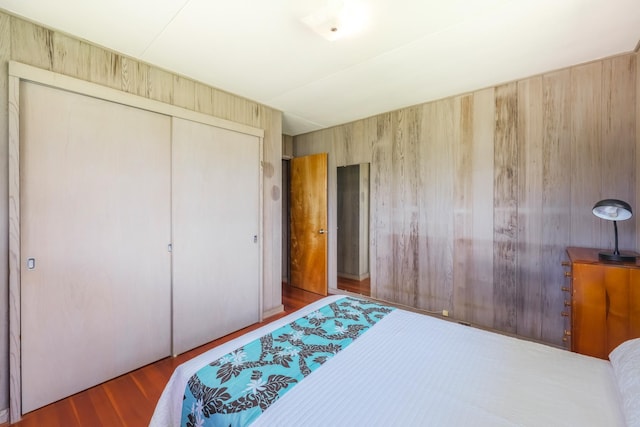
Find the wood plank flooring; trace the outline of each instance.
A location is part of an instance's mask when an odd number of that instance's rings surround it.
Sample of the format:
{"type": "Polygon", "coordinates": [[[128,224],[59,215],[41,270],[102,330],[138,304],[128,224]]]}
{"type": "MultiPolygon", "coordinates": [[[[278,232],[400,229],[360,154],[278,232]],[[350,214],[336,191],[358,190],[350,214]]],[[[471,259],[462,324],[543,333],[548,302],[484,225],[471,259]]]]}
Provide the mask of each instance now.
{"type": "Polygon", "coordinates": [[[367,278],[360,281],[346,278],[338,276],[337,281],[337,285],[338,289],[339,289],[366,296],[371,296],[370,283],[370,278],[367,278]]]}
{"type": "Polygon", "coordinates": [[[323,297],[303,290],[283,285],[283,304],[286,312],[271,317],[258,324],[253,325],[173,358],[169,357],[114,379],[25,415],[20,422],[10,425],[18,427],[78,427],[82,426],[101,427],[116,427],[121,426],[130,427],[147,426],[159,397],[174,369],[180,364],[191,358],[238,336],[284,316],[323,297]]]}

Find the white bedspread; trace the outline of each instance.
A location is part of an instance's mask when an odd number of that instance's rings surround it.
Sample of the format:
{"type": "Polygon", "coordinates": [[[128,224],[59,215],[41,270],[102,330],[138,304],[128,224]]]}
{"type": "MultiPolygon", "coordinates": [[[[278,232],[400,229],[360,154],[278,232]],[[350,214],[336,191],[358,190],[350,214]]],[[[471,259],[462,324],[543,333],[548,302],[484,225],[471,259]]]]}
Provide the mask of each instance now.
{"type": "MultiPolygon", "coordinates": [[[[395,310],[349,346],[311,374],[263,413],[254,426],[482,426],[624,426],[620,400],[611,365],[606,361],[402,310],[395,310]]],[[[151,423],[153,427],[178,426],[186,382],[202,366],[226,353],[342,296],[332,296],[317,302],[300,311],[214,349],[185,363],[176,369],[159,401],[151,423]]]]}

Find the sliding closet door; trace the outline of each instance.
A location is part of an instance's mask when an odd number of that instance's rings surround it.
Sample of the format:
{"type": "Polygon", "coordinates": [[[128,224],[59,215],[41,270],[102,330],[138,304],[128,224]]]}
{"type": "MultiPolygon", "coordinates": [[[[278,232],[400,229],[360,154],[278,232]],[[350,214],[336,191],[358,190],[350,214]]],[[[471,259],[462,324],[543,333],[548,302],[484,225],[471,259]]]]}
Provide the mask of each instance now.
{"type": "Polygon", "coordinates": [[[170,354],[170,189],[170,117],[30,83],[21,83],[20,90],[21,281],[22,409],[27,412],[161,358],[170,354]]]}
{"type": "Polygon", "coordinates": [[[173,297],[173,353],[178,354],[253,323],[259,320],[259,292],[260,274],[258,237],[260,216],[259,197],[260,146],[259,138],[186,120],[174,118],[172,146],[173,297]]]}

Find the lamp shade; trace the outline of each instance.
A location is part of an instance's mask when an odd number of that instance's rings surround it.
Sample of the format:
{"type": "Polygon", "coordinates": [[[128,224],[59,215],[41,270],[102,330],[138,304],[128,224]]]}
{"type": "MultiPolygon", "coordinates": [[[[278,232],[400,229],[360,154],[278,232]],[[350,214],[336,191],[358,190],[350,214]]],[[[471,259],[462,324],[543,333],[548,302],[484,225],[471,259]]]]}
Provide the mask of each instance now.
{"type": "Polygon", "coordinates": [[[594,215],[602,219],[616,221],[628,220],[632,215],[632,210],[630,205],[623,201],[615,199],[605,199],[596,203],[592,210],[594,215]]]}

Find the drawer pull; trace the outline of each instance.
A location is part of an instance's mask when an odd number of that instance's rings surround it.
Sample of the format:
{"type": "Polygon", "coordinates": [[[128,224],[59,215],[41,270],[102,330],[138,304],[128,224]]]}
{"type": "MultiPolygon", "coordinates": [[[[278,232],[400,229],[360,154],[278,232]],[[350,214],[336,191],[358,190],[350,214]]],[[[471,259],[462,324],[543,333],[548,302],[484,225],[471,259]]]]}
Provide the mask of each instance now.
{"type": "Polygon", "coordinates": [[[561,290],[565,292],[570,292],[571,290],[570,288],[566,287],[561,287],[561,290]]]}
{"type": "Polygon", "coordinates": [[[561,316],[565,317],[569,317],[570,315],[570,313],[568,312],[561,312],[561,316]]]}
{"type": "Polygon", "coordinates": [[[570,301],[566,301],[565,299],[564,304],[565,307],[569,307],[571,306],[571,302],[570,301]]]}
{"type": "Polygon", "coordinates": [[[564,336],[566,337],[571,336],[571,331],[567,330],[564,330],[564,336]]]}
{"type": "Polygon", "coordinates": [[[562,264],[561,265],[566,267],[571,266],[571,263],[568,261],[564,261],[560,263],[562,264]]]}
{"type": "Polygon", "coordinates": [[[567,342],[568,340],[568,338],[567,337],[563,337],[562,340],[563,342],[567,342]]]}
{"type": "Polygon", "coordinates": [[[571,272],[569,271],[565,271],[564,274],[565,277],[571,277],[571,272]]]}

